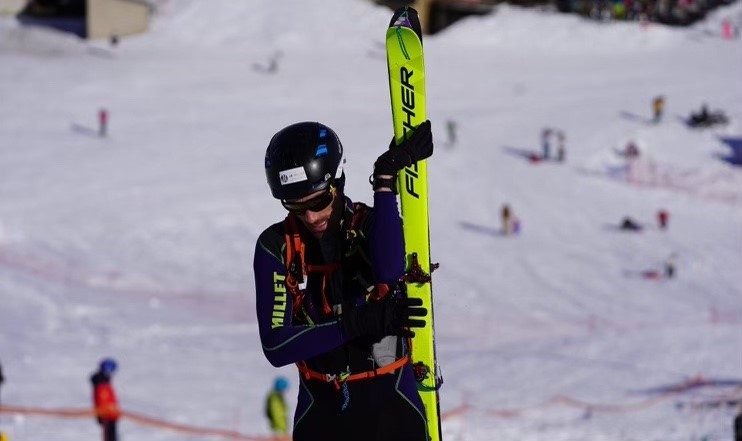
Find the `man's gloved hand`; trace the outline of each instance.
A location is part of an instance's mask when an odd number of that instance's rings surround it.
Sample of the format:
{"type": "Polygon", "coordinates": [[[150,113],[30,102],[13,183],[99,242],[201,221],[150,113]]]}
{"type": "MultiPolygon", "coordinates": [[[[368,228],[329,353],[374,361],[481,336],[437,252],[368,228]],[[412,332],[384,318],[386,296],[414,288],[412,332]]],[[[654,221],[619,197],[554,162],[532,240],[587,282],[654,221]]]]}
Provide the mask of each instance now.
{"type": "Polygon", "coordinates": [[[351,339],[360,336],[381,337],[389,335],[396,335],[406,337],[414,337],[414,332],[405,328],[419,328],[425,326],[425,321],[410,317],[423,317],[427,314],[427,310],[421,307],[423,300],[416,298],[407,298],[393,299],[389,298],[384,301],[369,303],[343,313],[341,322],[346,335],[351,339]]]}
{"type": "Polygon", "coordinates": [[[433,144],[431,126],[430,120],[426,120],[417,127],[411,135],[397,147],[393,138],[388,150],[379,156],[374,165],[374,176],[389,175],[395,176],[397,172],[410,165],[420,160],[425,159],[431,156],[433,152],[433,144]]]}

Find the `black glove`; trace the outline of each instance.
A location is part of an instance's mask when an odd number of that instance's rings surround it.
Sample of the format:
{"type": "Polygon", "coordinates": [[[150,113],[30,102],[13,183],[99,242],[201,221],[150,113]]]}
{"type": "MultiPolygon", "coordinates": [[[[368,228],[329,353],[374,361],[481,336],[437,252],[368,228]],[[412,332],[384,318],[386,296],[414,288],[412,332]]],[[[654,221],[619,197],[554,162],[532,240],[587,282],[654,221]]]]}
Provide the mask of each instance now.
{"type": "Polygon", "coordinates": [[[396,175],[398,171],[420,160],[425,159],[431,156],[433,152],[433,144],[431,126],[430,120],[426,120],[417,127],[411,135],[398,146],[395,143],[394,139],[392,139],[389,150],[380,155],[374,165],[374,175],[396,175]]]}
{"type": "Polygon", "coordinates": [[[351,339],[360,336],[368,336],[378,338],[389,335],[396,335],[406,337],[414,337],[414,332],[405,328],[419,328],[425,326],[425,321],[410,318],[414,317],[423,317],[427,315],[427,310],[421,307],[422,300],[417,298],[390,299],[379,302],[368,303],[359,307],[351,309],[343,313],[341,322],[346,335],[351,339]]]}

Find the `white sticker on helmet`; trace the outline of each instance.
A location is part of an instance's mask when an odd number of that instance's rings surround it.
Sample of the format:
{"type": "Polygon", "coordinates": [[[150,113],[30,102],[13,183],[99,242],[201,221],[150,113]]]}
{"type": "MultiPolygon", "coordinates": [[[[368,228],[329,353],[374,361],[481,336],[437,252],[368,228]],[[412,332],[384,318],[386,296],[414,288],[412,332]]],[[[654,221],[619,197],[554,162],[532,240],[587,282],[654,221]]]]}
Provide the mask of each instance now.
{"type": "Polygon", "coordinates": [[[287,185],[307,180],[307,176],[305,171],[303,167],[299,167],[291,169],[282,171],[278,174],[282,185],[287,185]]]}
{"type": "Polygon", "coordinates": [[[342,176],[343,172],[344,165],[346,161],[344,153],[343,153],[340,160],[337,170],[336,169],[335,179],[338,179],[342,176]]]}

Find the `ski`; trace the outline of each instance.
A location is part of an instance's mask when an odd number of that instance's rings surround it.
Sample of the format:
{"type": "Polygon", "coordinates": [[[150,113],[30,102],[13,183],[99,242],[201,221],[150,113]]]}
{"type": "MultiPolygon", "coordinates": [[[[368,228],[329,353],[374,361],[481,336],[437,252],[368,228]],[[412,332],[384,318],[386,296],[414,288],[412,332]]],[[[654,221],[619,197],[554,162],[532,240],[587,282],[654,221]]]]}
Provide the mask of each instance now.
{"type": "MultiPolygon", "coordinates": [[[[429,235],[427,169],[426,160],[421,160],[399,173],[397,186],[399,190],[407,266],[406,285],[408,296],[422,299],[423,305],[428,311],[425,328],[415,330],[415,336],[412,340],[412,361],[418,385],[418,390],[425,408],[429,440],[438,441],[442,440],[438,389],[442,383],[436,360],[434,333],[432,288],[430,277],[431,268],[429,235]]],[[[426,120],[425,77],[421,27],[417,13],[413,8],[403,7],[395,11],[386,34],[386,46],[391,102],[395,141],[398,144],[421,123],[426,120]]]]}

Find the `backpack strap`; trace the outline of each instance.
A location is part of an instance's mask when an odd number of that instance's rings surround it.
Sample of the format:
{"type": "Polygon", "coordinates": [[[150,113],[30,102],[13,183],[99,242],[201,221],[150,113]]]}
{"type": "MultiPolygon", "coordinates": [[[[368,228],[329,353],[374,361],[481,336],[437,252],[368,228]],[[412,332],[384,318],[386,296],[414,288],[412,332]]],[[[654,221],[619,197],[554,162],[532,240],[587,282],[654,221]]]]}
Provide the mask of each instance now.
{"type": "MultiPolygon", "coordinates": [[[[343,264],[336,262],[318,265],[308,264],[305,259],[305,245],[300,235],[297,216],[290,212],[284,220],[285,242],[286,248],[285,263],[287,270],[287,276],[285,282],[287,289],[292,295],[294,315],[303,310],[304,293],[303,288],[307,276],[311,273],[321,273],[321,310],[326,315],[330,315],[334,312],[328,300],[327,292],[329,280],[332,273],[341,269],[343,264]]],[[[368,259],[362,251],[356,249],[356,240],[361,234],[362,226],[368,215],[368,208],[364,203],[357,202],[353,204],[353,213],[345,235],[345,245],[344,258],[357,252],[361,253],[361,258],[368,262],[368,259]]],[[[374,294],[383,291],[382,298],[388,290],[388,286],[386,291],[374,289],[374,294]]],[[[379,299],[378,293],[371,296],[375,300],[379,299]]]]}
{"type": "Polygon", "coordinates": [[[306,281],[306,277],[311,273],[322,273],[321,290],[321,294],[322,310],[325,315],[330,315],[334,312],[328,300],[327,291],[328,280],[331,274],[341,268],[340,263],[333,263],[317,265],[307,264],[305,258],[305,245],[300,235],[296,217],[293,213],[289,213],[284,222],[285,229],[286,253],[286,258],[285,262],[288,273],[285,282],[287,289],[292,294],[293,310],[296,313],[303,309],[304,292],[302,286],[306,281]]]}
{"type": "Polygon", "coordinates": [[[287,275],[285,281],[285,285],[292,296],[293,312],[295,316],[302,307],[304,294],[300,286],[304,281],[306,271],[304,259],[305,249],[304,243],[301,239],[294,215],[290,213],[284,221],[285,238],[286,250],[285,263],[287,270],[287,275]]]}

